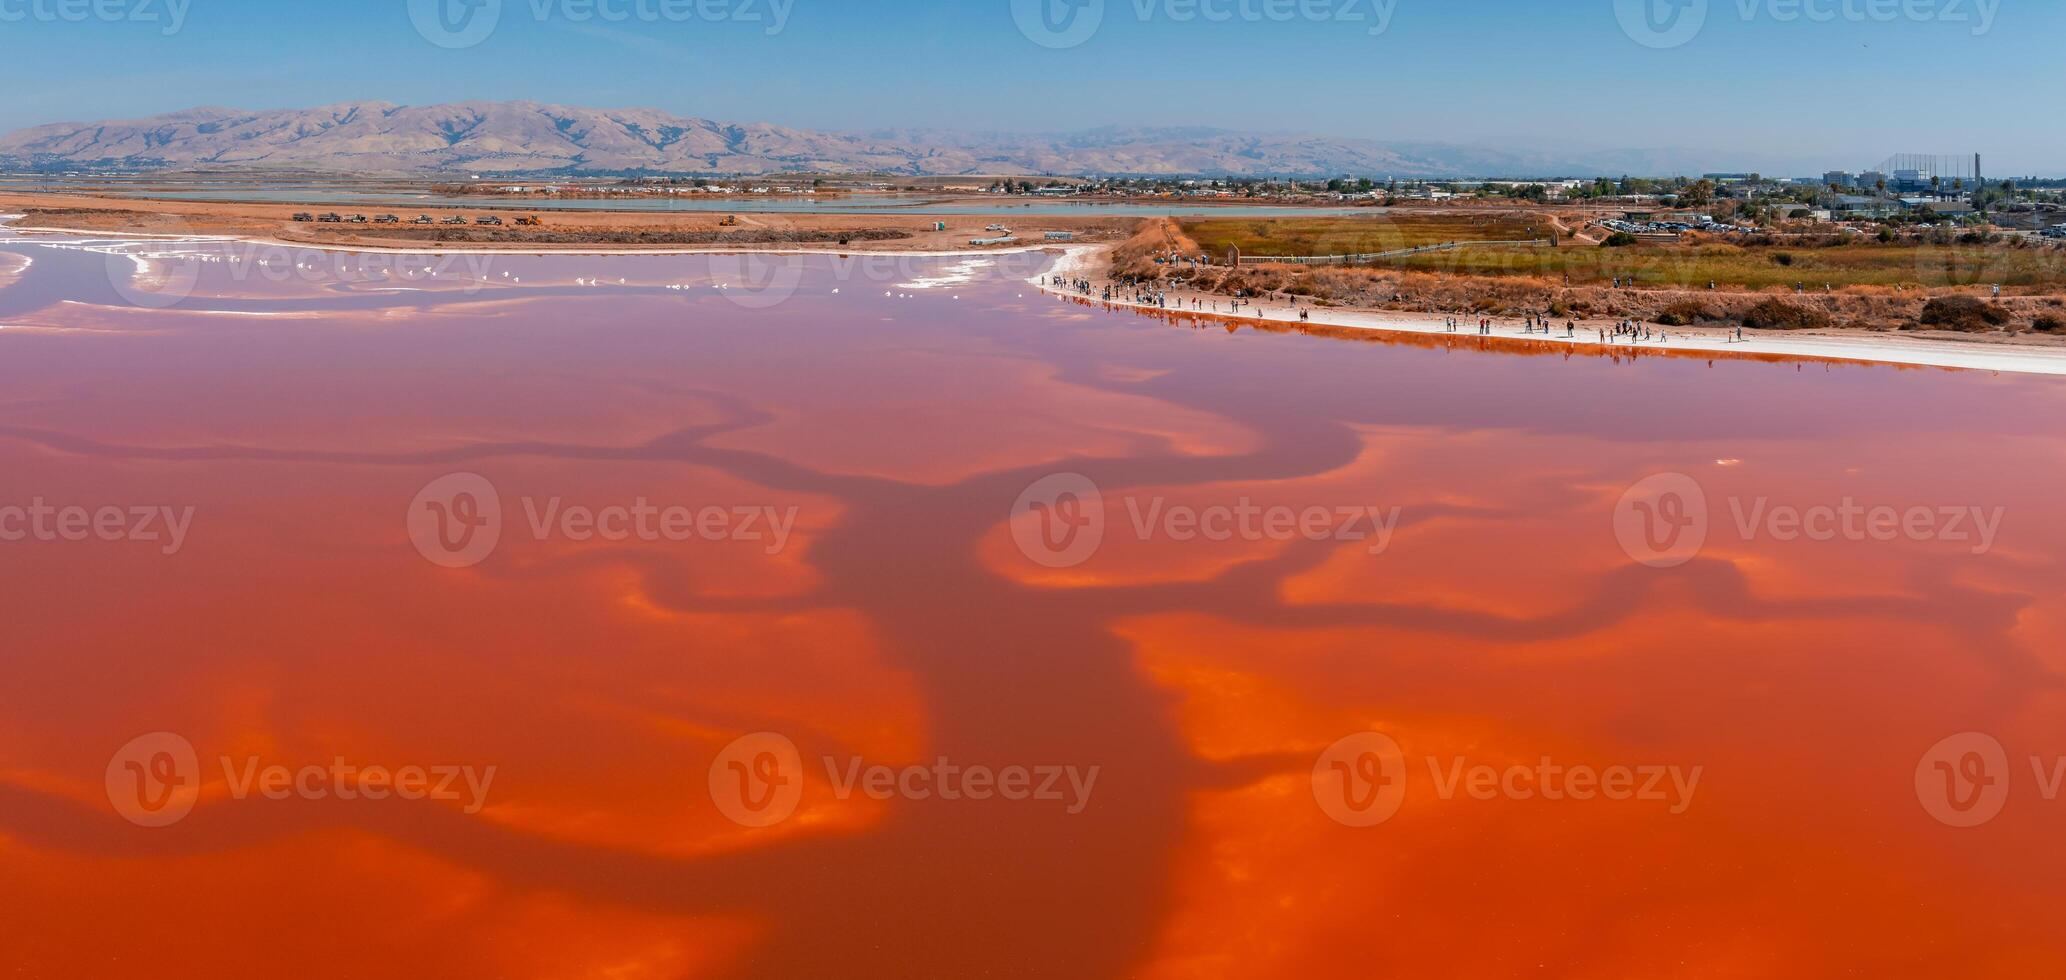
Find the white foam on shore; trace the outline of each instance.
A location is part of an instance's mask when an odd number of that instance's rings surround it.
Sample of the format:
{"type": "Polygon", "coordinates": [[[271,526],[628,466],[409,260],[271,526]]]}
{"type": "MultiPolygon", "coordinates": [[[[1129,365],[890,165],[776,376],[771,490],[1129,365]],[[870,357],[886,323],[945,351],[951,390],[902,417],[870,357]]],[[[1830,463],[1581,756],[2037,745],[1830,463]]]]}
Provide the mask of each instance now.
{"type": "Polygon", "coordinates": [[[938,275],[918,277],[906,283],[895,284],[894,289],[931,289],[946,286],[970,284],[975,281],[979,272],[994,265],[991,260],[979,258],[971,258],[945,267],[938,275]]]}

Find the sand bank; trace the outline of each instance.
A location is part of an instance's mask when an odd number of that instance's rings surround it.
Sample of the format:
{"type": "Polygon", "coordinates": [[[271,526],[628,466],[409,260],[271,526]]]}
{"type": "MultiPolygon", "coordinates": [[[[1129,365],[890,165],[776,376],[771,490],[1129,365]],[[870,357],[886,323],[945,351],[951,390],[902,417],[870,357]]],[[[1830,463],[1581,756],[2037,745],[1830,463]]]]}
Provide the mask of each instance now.
{"type": "MultiPolygon", "coordinates": [[[[1523,333],[1523,327],[1509,318],[1499,320],[1491,337],[1521,342],[1598,349],[1639,349],[1643,352],[1800,358],[2042,375],[2066,376],[2066,348],[2010,344],[1973,344],[1879,333],[1861,333],[1857,336],[1801,335],[1767,331],[1746,331],[1740,343],[1724,332],[1660,328],[1668,340],[1633,343],[1623,340],[1600,341],[1598,330],[1612,325],[1581,321],[1574,337],[1565,337],[1561,323],[1548,332],[1523,333]]],[[[1289,326],[1309,325],[1466,338],[1479,336],[1475,319],[1468,318],[1453,332],[1440,317],[1390,311],[1301,306],[1311,317],[1301,322],[1298,311],[1282,304],[1259,303],[1260,313],[1246,307],[1239,315],[1226,314],[1228,297],[1183,293],[1184,307],[1169,306],[1167,312],[1190,313],[1189,302],[1193,297],[1219,302],[1224,319],[1289,326]]],[[[1085,298],[1079,292],[1052,284],[1053,276],[1089,278],[1094,284],[1093,301],[1106,283],[1103,245],[1069,248],[1042,283],[1040,274],[1028,279],[1029,284],[1058,295],[1085,298]]],[[[1116,298],[1109,305],[1154,310],[1159,307],[1116,298]]],[[[1115,286],[1115,297],[1126,290],[1115,286]]]]}

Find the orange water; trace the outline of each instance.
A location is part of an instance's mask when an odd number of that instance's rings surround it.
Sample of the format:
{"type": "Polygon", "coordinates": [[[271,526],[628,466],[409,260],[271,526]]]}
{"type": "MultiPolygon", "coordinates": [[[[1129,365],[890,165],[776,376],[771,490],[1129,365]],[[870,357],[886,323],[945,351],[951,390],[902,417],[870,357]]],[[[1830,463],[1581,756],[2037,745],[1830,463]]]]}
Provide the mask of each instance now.
{"type": "Polygon", "coordinates": [[[193,508],[181,547],[130,539],[0,541],[6,682],[0,733],[0,967],[25,977],[1507,977],[2045,976],[2066,972],[2066,801],[2047,798],[2059,755],[2066,535],[2052,515],[2066,469],[2059,382],[1930,370],[1655,357],[1544,356],[1521,343],[1359,342],[1118,313],[1037,293],[1027,259],[917,289],[954,261],[863,271],[821,257],[774,269],[779,294],[740,282],[770,270],[689,258],[496,258],[481,280],[270,280],[209,260],[163,309],[135,305],[128,259],[16,241],[0,250],[36,260],[0,297],[0,504],[193,508]],[[331,765],[495,768],[484,795],[413,800],[237,793],[239,767],[331,765]],[[556,497],[560,506],[740,507],[794,518],[788,538],[600,539],[529,525],[556,497]],[[842,767],[933,765],[1097,773],[1087,795],[981,800],[840,792],[842,767]],[[1832,507],[1858,504],[2000,515],[1989,543],[1912,533],[1808,539],[1737,526],[1739,509],[1832,507]],[[1684,474],[1706,497],[1707,541],[1684,565],[1648,567],[1615,534],[1628,488],[1657,473],[1684,474]],[[1452,772],[1541,762],[1692,775],[1693,791],[1583,800],[1442,789],[1452,772]],[[442,567],[411,542],[425,486],[457,472],[482,477],[502,504],[499,542],[477,565],[442,567]],[[1397,514],[1386,544],[1298,532],[1191,536],[1139,516],[1243,507],[1397,514]],[[160,731],[193,746],[192,812],[162,828],[137,825],[118,750],[160,731]],[[762,827],[734,821],[736,740],[759,732],[795,746],[793,812],[762,827]],[[2009,787],[1997,816],[1963,829],[1938,818],[1978,784],[1933,784],[1932,746],[1969,731],[2002,745],[2007,767],[1968,771],[2009,787]],[[1362,828],[1378,785],[1315,780],[1337,741],[1372,731],[1401,747],[1389,818],[1362,828]],[[1061,564],[1022,542],[1060,541],[1094,509],[1103,542],[1061,564]],[[1021,495],[1058,473],[1100,492],[1028,511],[1021,495]]]}

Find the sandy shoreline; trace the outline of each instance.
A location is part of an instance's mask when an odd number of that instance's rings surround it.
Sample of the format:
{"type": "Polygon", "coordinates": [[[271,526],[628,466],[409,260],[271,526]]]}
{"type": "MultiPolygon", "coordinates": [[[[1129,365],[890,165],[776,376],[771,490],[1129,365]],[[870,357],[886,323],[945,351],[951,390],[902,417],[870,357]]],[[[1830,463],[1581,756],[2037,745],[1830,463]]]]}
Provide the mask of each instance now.
{"type": "MultiPolygon", "coordinates": [[[[1527,333],[1509,318],[1497,318],[1491,339],[1603,351],[1630,351],[1646,354],[1713,355],[1835,361],[2066,377],[2066,348],[2000,344],[1979,347],[1928,339],[1869,334],[1856,337],[1746,331],[1740,343],[1720,334],[1668,328],[1669,342],[1598,341],[1599,323],[1581,323],[1575,337],[1565,337],[1557,327],[1550,333],[1527,333]]],[[[1105,246],[1070,247],[1051,270],[1028,278],[1028,284],[1058,296],[1159,313],[1214,316],[1231,323],[1269,324],[1276,327],[1329,327],[1465,339],[1479,337],[1475,320],[1468,320],[1454,332],[1440,318],[1390,311],[1303,307],[1311,319],[1300,321],[1297,311],[1281,305],[1238,314],[1205,312],[1133,302],[1116,286],[1112,301],[1102,300],[1103,266],[1094,259],[1109,249],[1105,246]],[[1056,277],[1080,276],[1093,280],[1095,295],[1087,296],[1051,282],[1056,277]]],[[[1195,296],[1227,304],[1228,297],[1183,292],[1186,301],[1195,296]]]]}

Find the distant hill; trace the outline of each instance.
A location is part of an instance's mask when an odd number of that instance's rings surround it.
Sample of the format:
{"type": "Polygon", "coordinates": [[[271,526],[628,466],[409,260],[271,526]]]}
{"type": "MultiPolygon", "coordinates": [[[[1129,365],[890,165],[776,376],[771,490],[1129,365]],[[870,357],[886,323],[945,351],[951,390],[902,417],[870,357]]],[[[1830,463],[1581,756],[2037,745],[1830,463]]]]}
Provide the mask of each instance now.
{"type": "Polygon", "coordinates": [[[359,101],[311,109],[251,111],[208,107],[143,119],[39,126],[0,137],[0,162],[13,167],[210,168],[270,168],[356,173],[423,173],[427,172],[756,174],[784,172],[882,172],[910,175],[998,173],[1254,176],[1343,174],[1439,177],[1622,174],[1634,160],[1661,167],[1670,155],[1649,151],[1621,151],[1589,161],[1426,143],[1386,144],[1368,140],[1311,136],[1250,134],[1205,128],[1105,129],[1063,134],[972,134],[919,130],[837,133],[682,117],[651,109],[602,110],[525,102],[474,102],[416,107],[359,101]]]}

